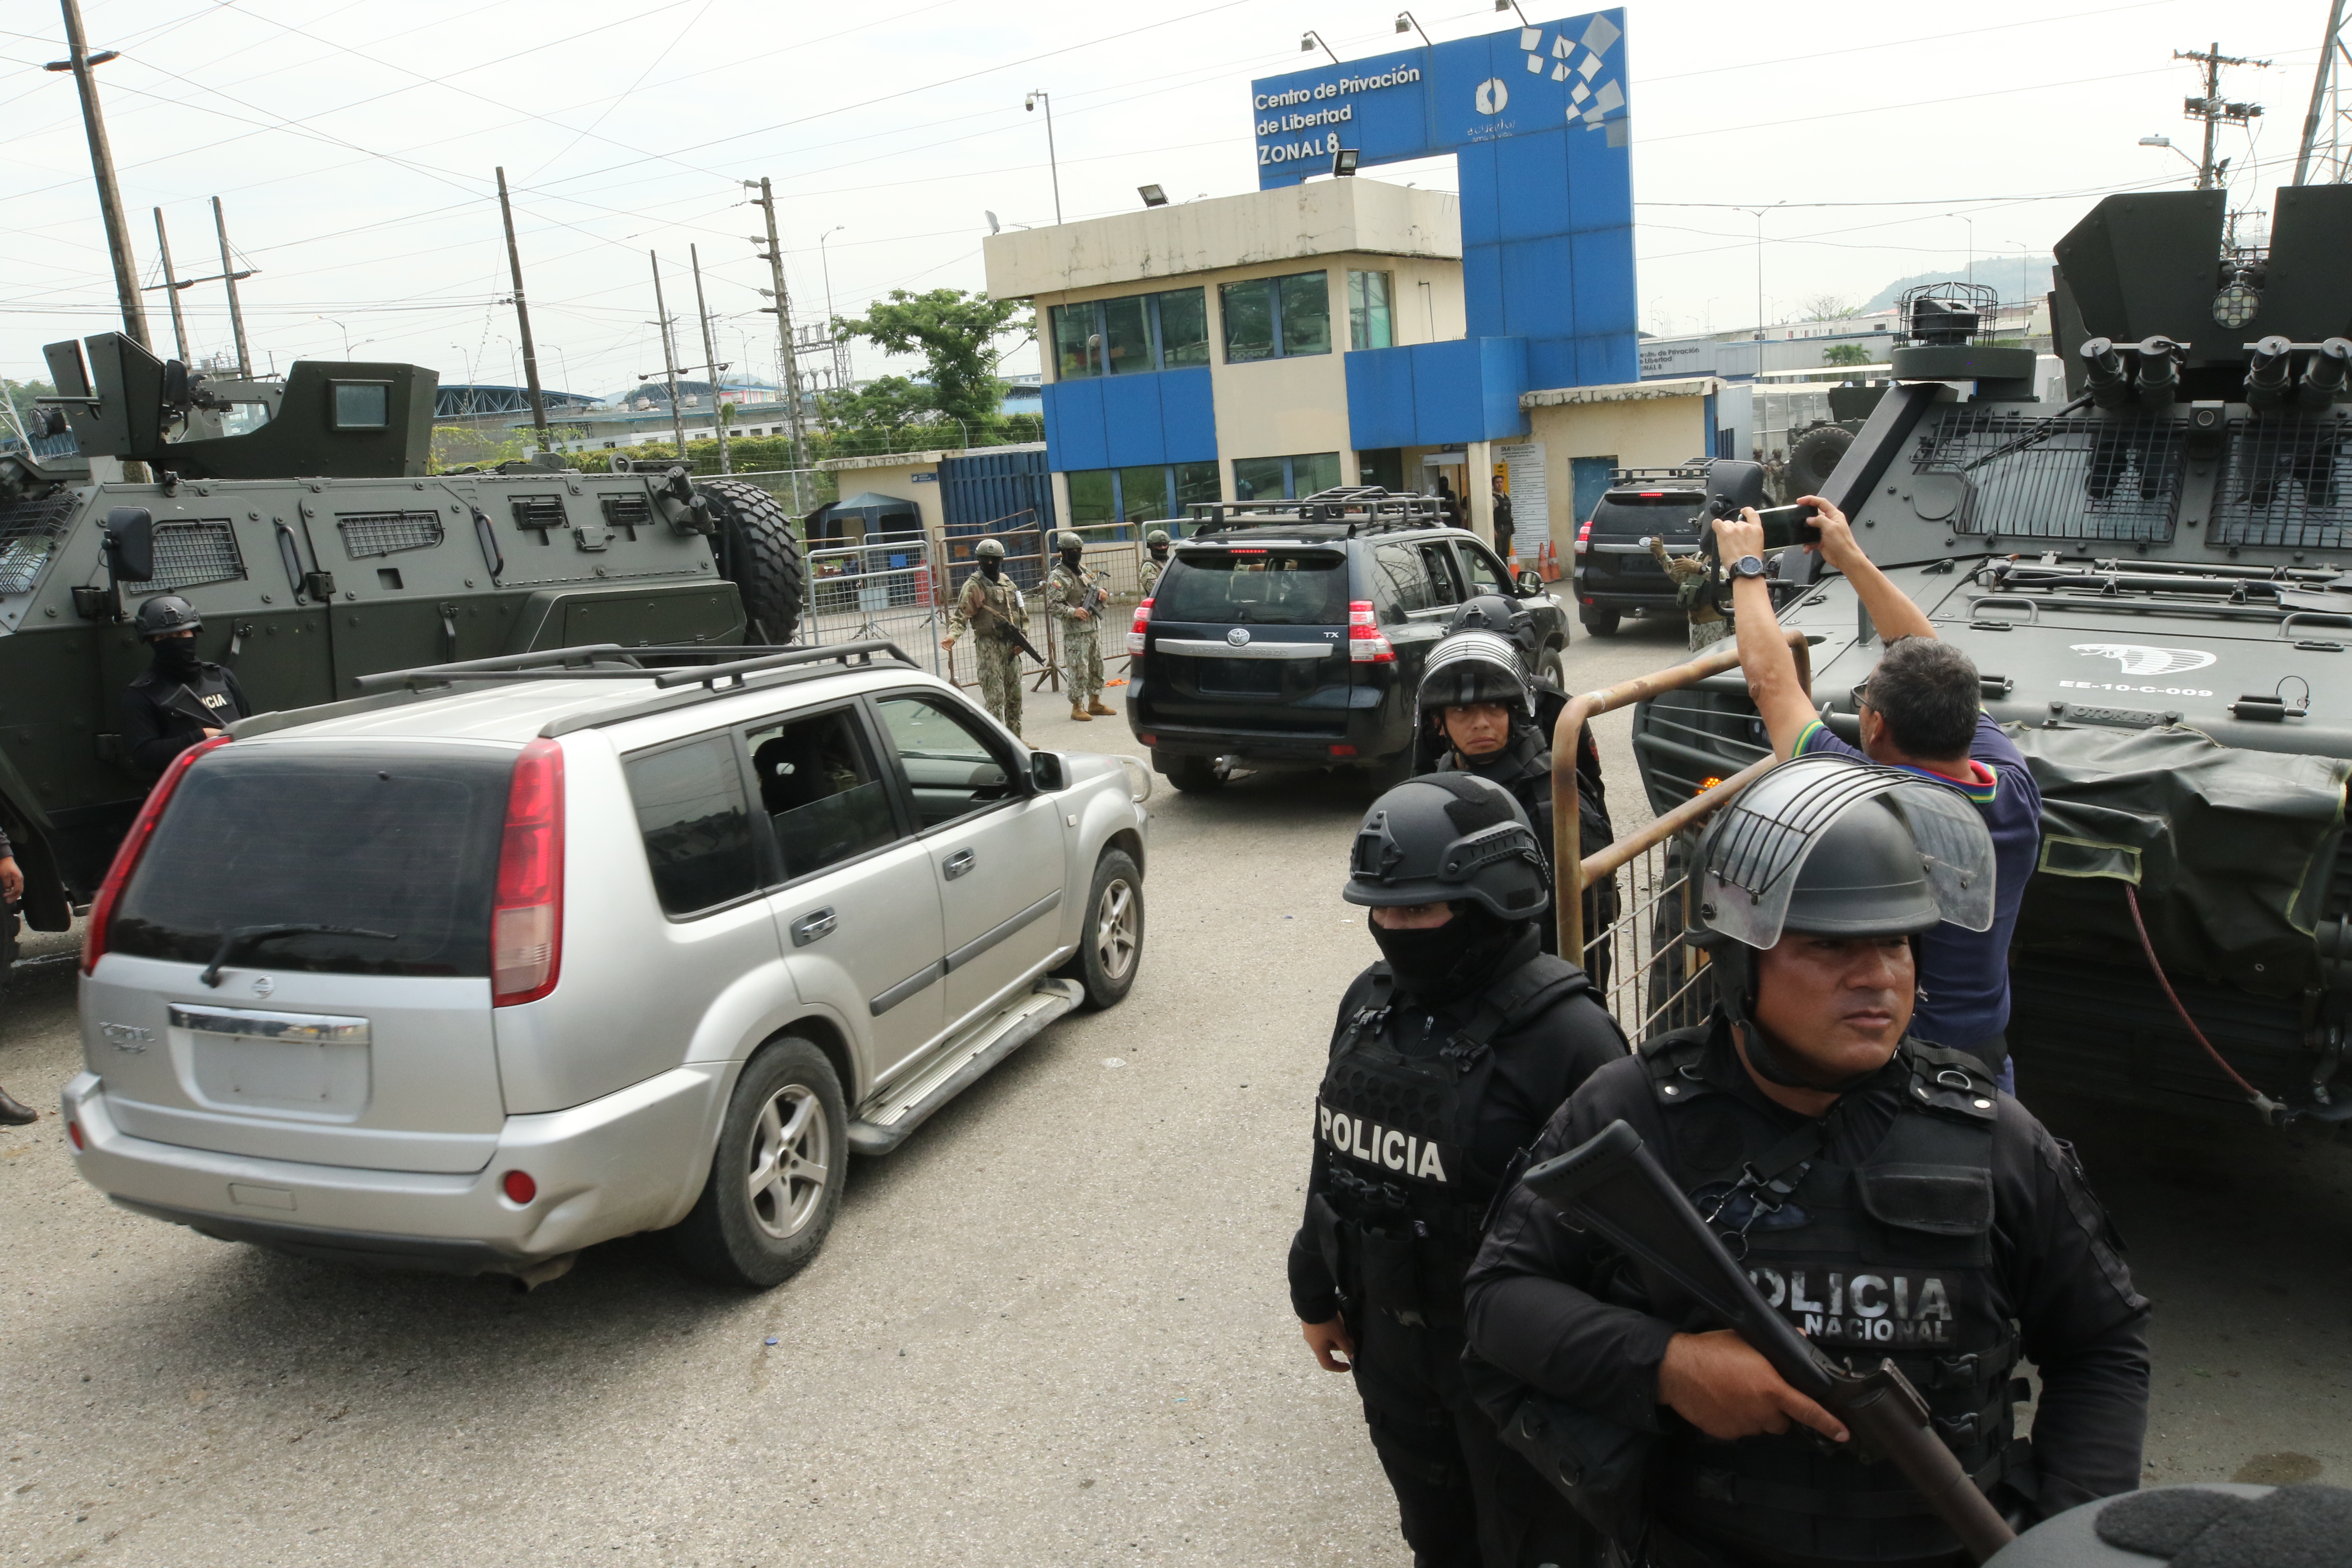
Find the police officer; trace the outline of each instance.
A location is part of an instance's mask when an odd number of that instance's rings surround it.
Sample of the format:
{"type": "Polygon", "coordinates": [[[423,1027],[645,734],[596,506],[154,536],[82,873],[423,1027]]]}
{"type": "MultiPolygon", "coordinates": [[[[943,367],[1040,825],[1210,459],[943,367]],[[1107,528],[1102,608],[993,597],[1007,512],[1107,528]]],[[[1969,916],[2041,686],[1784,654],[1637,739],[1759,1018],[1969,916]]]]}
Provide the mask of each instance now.
{"type": "Polygon", "coordinates": [[[142,602],[134,618],[135,630],[152,648],[151,667],[129,683],[121,698],[121,710],[126,753],[133,769],[151,780],[159,778],[173,759],[197,742],[220,734],[228,724],[252,711],[232,670],[197,657],[194,637],[204,623],[185,598],[163,594],[142,602]]]}
{"type": "Polygon", "coordinates": [[[1597,1543],[1530,1467],[1499,1445],[1495,1427],[1466,1395],[1461,1377],[1462,1283],[1487,1205],[1552,1110],[1587,1075],[1626,1054],[1623,1037],[1577,968],[1540,952],[1538,926],[1549,900],[1541,856],[1526,815],[1505,789],[1475,775],[1455,773],[1412,779],[1376,800],[1357,835],[1345,899],[1370,909],[1370,933],[1384,956],[1356,979],[1344,998],[1317,1108],[1317,1141],[1304,1223],[1289,1252],[1289,1289],[1307,1343],[1325,1370],[1353,1373],[1375,1448],[1397,1497],[1402,1530],[1419,1567],[1551,1563],[1573,1568],[1597,1543]]]}
{"type": "Polygon", "coordinates": [[[1110,716],[1116,711],[1100,701],[1104,673],[1097,630],[1107,596],[1106,574],[1084,566],[1082,537],[1065,530],[1056,535],[1057,562],[1048,575],[1047,610],[1059,626],[1073,721],[1088,721],[1096,715],[1110,716]]]}
{"type": "Polygon", "coordinates": [[[950,634],[940,645],[949,650],[968,628],[973,631],[981,691],[987,710],[1017,736],[1021,734],[1022,707],[1020,647],[1009,628],[1027,628],[1025,600],[1017,586],[1003,574],[1004,546],[993,537],[982,539],[973,550],[978,569],[967,578],[949,616],[950,634]]]}
{"type": "MultiPolygon", "coordinates": [[[[15,907],[23,896],[24,879],[5,830],[0,830],[0,921],[7,922],[0,930],[6,942],[13,942],[17,918],[15,907]]],[[[24,1125],[37,1121],[37,1113],[0,1089],[0,1125],[24,1125]]]]}
{"type": "MultiPolygon", "coordinates": [[[[1499,595],[1481,595],[1464,605],[1426,659],[1416,696],[1417,772],[1467,772],[1490,780],[1507,789],[1530,818],[1555,887],[1551,729],[1567,700],[1565,693],[1526,674],[1534,642],[1532,616],[1499,595]]],[[[1596,750],[1588,727],[1580,736],[1578,763],[1580,852],[1588,856],[1614,842],[1596,750]]],[[[1612,878],[1584,889],[1584,929],[1590,937],[1603,931],[1617,914],[1616,893],[1612,878]]],[[[1599,985],[1607,985],[1607,948],[1593,948],[1586,964],[1599,985]]],[[[1545,921],[1541,931],[1546,952],[1557,949],[1556,923],[1545,921]]]]}
{"type": "Polygon", "coordinates": [[[1157,584],[1167,563],[1171,543],[1170,536],[1164,530],[1153,529],[1146,536],[1147,557],[1139,573],[1139,596],[1148,599],[1153,596],[1157,584]]]}
{"type": "MultiPolygon", "coordinates": [[[[2147,1304],[2135,1290],[2115,1232],[2074,1157],[1970,1056],[1910,1038],[1917,937],[1947,920],[1979,930],[1992,922],[1992,841],[1964,800],[1916,775],[1839,757],[1784,763],[1723,809],[1700,842],[1695,894],[1717,1001],[1706,1025],[1663,1036],[1592,1077],[1551,1121],[1532,1157],[1560,1153],[1620,1119],[1629,1122],[1790,1321],[1824,1352],[1863,1369],[1892,1358],[1927,1403],[1936,1430],[1995,1504],[2020,1524],[2137,1486],[2148,1391],[2147,1304]],[[2042,1379],[2031,1447],[2012,1436],[2020,1357],[2032,1359],[2042,1379]]],[[[1716,1328],[1672,1280],[1617,1254],[1519,1189],[1505,1198],[1468,1281],[1469,1337],[1479,1359],[1506,1375],[1495,1388],[1471,1369],[1489,1412],[1507,1420],[1524,1398],[1548,1399],[1620,1435],[1654,1434],[1647,1479],[1619,1489],[1654,1568],[1810,1568],[1964,1563],[1956,1539],[1889,1464],[1855,1458],[1842,1423],[1788,1385],[1735,1333],[1716,1328]]]]}
{"type": "Polygon", "coordinates": [[[1492,515],[1496,552],[1507,565],[1514,561],[1515,517],[1513,501],[1507,489],[1504,476],[1498,472],[1492,479],[1492,515]]]}

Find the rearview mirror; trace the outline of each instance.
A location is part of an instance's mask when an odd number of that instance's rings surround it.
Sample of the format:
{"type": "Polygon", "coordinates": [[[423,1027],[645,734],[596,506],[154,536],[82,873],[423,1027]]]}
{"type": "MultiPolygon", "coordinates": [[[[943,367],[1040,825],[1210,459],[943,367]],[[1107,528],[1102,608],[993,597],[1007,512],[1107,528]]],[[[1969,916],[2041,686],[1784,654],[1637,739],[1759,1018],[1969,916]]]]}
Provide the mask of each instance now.
{"type": "Polygon", "coordinates": [[[1544,594],[1544,582],[1534,570],[1523,569],[1517,574],[1515,581],[1518,594],[1523,596],[1536,596],[1544,594]]]}
{"type": "Polygon", "coordinates": [[[142,584],[152,579],[154,572],[153,523],[152,514],[146,508],[117,507],[108,512],[105,535],[105,551],[112,575],[118,580],[142,584]]]}
{"type": "Polygon", "coordinates": [[[1055,753],[1042,752],[1031,753],[1031,769],[1033,781],[1039,791],[1049,793],[1057,792],[1066,787],[1066,774],[1062,757],[1055,753]]]}

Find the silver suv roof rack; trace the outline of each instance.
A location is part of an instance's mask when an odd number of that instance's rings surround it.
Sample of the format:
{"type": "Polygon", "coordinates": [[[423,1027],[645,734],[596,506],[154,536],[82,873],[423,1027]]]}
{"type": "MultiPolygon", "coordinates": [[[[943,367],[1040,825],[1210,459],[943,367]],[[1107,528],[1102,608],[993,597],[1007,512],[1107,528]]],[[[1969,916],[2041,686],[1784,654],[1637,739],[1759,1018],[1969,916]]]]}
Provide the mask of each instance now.
{"type": "Polygon", "coordinates": [[[1408,492],[1391,492],[1377,485],[1337,486],[1301,499],[1192,503],[1188,539],[1242,527],[1313,524],[1346,526],[1347,537],[1387,530],[1447,527],[1444,503],[1437,497],[1408,492]]]}

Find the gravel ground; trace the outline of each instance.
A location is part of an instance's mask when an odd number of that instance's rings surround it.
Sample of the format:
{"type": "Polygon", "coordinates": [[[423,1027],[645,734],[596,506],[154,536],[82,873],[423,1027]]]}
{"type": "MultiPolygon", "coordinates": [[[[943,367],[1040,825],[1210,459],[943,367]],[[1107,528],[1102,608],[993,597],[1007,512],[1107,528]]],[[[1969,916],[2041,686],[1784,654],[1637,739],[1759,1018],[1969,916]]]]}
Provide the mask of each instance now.
{"type": "MultiPolygon", "coordinates": [[[[1121,1008],[1057,1024],[883,1161],[857,1162],[832,1242],[802,1277],[759,1297],[719,1291],[681,1279],[656,1237],[593,1248],[569,1277],[526,1296],[503,1283],[358,1274],[221,1244],[112,1208],[73,1175],[52,1108],[78,1060],[70,967],[30,973],[0,1003],[0,1082],[52,1115],[0,1137],[0,1356],[10,1394],[0,1427],[0,1563],[166,1564],[578,1563],[1091,1564],[1163,1559],[1274,1565],[1406,1562],[1349,1385],[1313,1366],[1288,1312],[1281,1265],[1308,1157],[1309,1106],[1338,992],[1374,949],[1336,889],[1366,790],[1357,780],[1258,777],[1207,797],[1156,796],[1144,972],[1121,1008]]],[[[2159,1310],[2151,1479],[2352,1479],[2352,1167],[2340,1149],[2240,1128],[2183,1127],[2052,1103],[2039,1109],[2083,1149],[2159,1310]]],[[[1675,660],[1679,629],[1635,623],[1571,650],[1570,683],[1585,689],[1675,660]]],[[[1129,749],[1122,721],[1075,725],[1038,695],[1031,738],[1049,746],[1129,749]]],[[[1600,726],[1622,823],[1637,810],[1622,716],[1600,726]]]]}

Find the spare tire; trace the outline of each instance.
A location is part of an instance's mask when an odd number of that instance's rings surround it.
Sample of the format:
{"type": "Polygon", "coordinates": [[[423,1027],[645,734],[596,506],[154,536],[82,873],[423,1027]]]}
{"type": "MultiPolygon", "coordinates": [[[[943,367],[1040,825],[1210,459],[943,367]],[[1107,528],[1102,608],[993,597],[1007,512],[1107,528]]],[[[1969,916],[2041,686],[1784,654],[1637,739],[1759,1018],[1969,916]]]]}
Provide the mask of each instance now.
{"type": "Polygon", "coordinates": [[[1784,486],[1790,501],[1800,496],[1822,494],[1836,467],[1854,439],[1852,433],[1836,425],[1821,425],[1804,433],[1792,447],[1784,473],[1784,486]]]}
{"type": "Polygon", "coordinates": [[[801,543],[793,532],[790,516],[773,496],[749,479],[702,477],[695,481],[698,493],[707,498],[719,524],[716,541],[721,574],[738,586],[750,624],[746,634],[751,640],[775,646],[791,643],[797,630],[804,602],[804,572],[801,543]]]}

